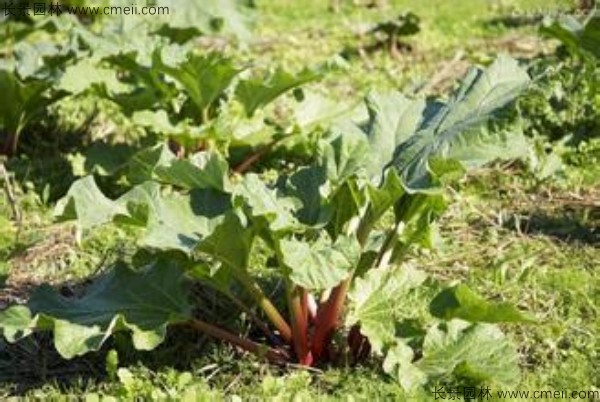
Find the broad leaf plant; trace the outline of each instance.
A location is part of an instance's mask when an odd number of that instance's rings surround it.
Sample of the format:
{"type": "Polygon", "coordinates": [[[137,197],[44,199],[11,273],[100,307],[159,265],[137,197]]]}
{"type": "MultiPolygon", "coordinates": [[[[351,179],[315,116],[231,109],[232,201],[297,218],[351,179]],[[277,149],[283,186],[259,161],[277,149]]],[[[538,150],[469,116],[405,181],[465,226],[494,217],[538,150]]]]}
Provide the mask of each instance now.
{"type": "MultiPolygon", "coordinates": [[[[472,68],[454,95],[444,102],[408,98],[398,92],[372,93],[364,100],[363,112],[336,122],[320,141],[314,162],[270,180],[257,173],[237,174],[219,153],[206,149],[183,159],[174,154],[165,143],[138,154],[131,163],[128,178],[137,185],[117,199],[106,198],[91,176],[77,181],[55,209],[58,220],[75,220],[82,234],[101,225],[139,227],[139,248],[152,251],[155,257],[140,267],[119,263],[87,289],[82,298],[66,298],[47,285],[36,290],[28,303],[0,311],[0,329],[11,343],[38,331],[53,330],[56,349],[67,359],[100,349],[111,335],[121,330],[131,334],[135,348],[149,351],[163,342],[168,325],[184,324],[278,364],[295,362],[309,367],[351,360],[358,363],[370,357],[380,360],[384,369],[408,391],[453,376],[485,383],[513,384],[518,381],[518,356],[512,344],[494,323],[530,321],[531,317],[504,303],[490,303],[462,285],[446,289],[430,303],[434,324],[420,332],[403,331],[406,321],[414,317],[412,297],[424,284],[428,276],[408,262],[407,256],[412,247],[431,247],[435,222],[446,210],[445,186],[471,169],[495,160],[520,156],[522,135],[495,129],[494,120],[529,86],[530,78],[515,60],[502,56],[486,69],[472,68]],[[199,318],[189,296],[189,284],[196,281],[214,289],[227,298],[242,300],[248,296],[262,312],[264,341],[247,337],[199,318]],[[251,261],[258,245],[267,250],[270,274],[285,285],[284,303],[271,299],[251,261]]],[[[195,66],[210,59],[189,60],[189,70],[165,71],[188,90],[191,106],[202,114],[221,89],[199,93],[195,66]]],[[[236,88],[249,114],[280,91],[248,80],[236,88]]],[[[236,71],[222,64],[220,77],[228,77],[236,71]]]]}

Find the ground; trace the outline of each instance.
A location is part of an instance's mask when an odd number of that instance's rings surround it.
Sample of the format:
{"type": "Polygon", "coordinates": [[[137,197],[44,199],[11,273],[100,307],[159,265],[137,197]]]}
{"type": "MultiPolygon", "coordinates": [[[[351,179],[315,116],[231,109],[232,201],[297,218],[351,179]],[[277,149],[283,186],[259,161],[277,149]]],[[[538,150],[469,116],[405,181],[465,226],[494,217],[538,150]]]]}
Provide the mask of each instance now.
{"type": "MultiPolygon", "coordinates": [[[[541,390],[597,390],[600,386],[599,345],[600,255],[600,166],[592,155],[547,180],[540,180],[519,165],[487,168],[465,179],[447,194],[453,205],[440,223],[441,244],[437,252],[414,253],[411,262],[427,270],[435,281],[463,281],[491,299],[506,300],[537,316],[537,324],[504,326],[511,340],[519,346],[523,375],[520,389],[541,390]]],[[[552,44],[540,40],[530,16],[573,7],[571,1],[511,0],[470,0],[390,1],[380,7],[366,7],[359,1],[341,1],[338,13],[330,10],[326,1],[258,1],[257,37],[245,50],[247,57],[257,63],[268,63],[275,59],[293,68],[335,60],[342,51],[354,54],[326,81],[328,90],[342,97],[359,96],[374,88],[399,88],[406,92],[433,94],[452,85],[469,63],[487,61],[498,52],[506,52],[525,58],[552,49],[552,44]],[[363,33],[370,23],[387,20],[409,10],[420,16],[422,32],[406,39],[406,46],[393,55],[386,48],[369,52],[363,33]]],[[[129,399],[132,395],[161,396],[183,399],[201,395],[204,400],[216,400],[236,395],[242,398],[376,400],[405,399],[398,385],[374,367],[306,371],[298,367],[274,368],[205,338],[179,331],[155,353],[120,356],[119,372],[112,353],[66,362],[59,359],[42,337],[10,347],[0,341],[0,398],[15,392],[41,397],[88,393],[91,401],[100,394],[129,399]]],[[[13,163],[19,173],[13,187],[23,217],[20,226],[8,219],[13,212],[7,197],[0,197],[0,281],[7,280],[0,304],[22,300],[31,286],[47,280],[60,285],[65,292],[77,292],[80,281],[104,268],[111,261],[132,253],[128,233],[114,229],[103,229],[79,244],[71,226],[52,224],[52,198],[70,185],[56,177],[46,178],[53,187],[44,191],[41,184],[33,179],[36,170],[60,171],[59,161],[46,160],[29,163],[22,160],[13,163]]],[[[429,300],[432,294],[419,294],[423,300],[429,300]]],[[[419,399],[432,400],[432,395],[422,395],[419,399]]],[[[115,349],[124,340],[115,339],[115,349]]]]}

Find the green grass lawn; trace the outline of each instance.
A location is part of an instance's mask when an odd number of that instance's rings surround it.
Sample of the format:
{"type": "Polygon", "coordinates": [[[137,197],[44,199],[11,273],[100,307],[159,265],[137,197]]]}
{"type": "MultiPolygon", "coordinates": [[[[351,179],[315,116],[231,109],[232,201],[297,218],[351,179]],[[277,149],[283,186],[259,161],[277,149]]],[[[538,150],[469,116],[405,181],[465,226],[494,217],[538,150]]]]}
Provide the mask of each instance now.
{"type": "MultiPolygon", "coordinates": [[[[537,324],[504,326],[511,340],[519,347],[523,377],[519,389],[542,390],[598,390],[600,386],[600,308],[600,167],[592,156],[584,156],[578,166],[570,166],[563,173],[541,183],[521,167],[487,168],[458,184],[457,191],[448,193],[453,205],[440,223],[441,245],[435,252],[416,252],[409,261],[431,273],[431,291],[421,291],[412,301],[417,319],[427,316],[427,305],[438,285],[463,281],[490,299],[507,301],[536,316],[537,324]]],[[[447,66],[460,51],[464,54],[440,85],[448,88],[466,63],[489,61],[498,52],[534,55],[549,45],[542,42],[518,42],[536,36],[535,25],[511,26],[510,16],[572,8],[572,1],[546,0],[470,0],[390,1],[385,8],[370,8],[343,1],[339,13],[330,12],[327,1],[258,1],[257,39],[244,51],[247,58],[259,64],[278,61],[296,69],[337,59],[343,50],[363,46],[366,40],[360,36],[371,24],[389,19],[409,10],[421,17],[421,32],[406,39],[412,49],[395,56],[384,50],[347,58],[343,69],[326,78],[327,90],[341,98],[356,97],[373,88],[398,88],[412,93],[447,66]]],[[[119,354],[118,367],[113,354],[102,353],[69,362],[61,361],[44,338],[29,339],[13,347],[0,340],[0,400],[15,392],[41,398],[88,394],[87,400],[98,400],[100,395],[123,399],[162,397],[177,400],[406,400],[399,386],[376,367],[339,368],[308,371],[298,367],[280,368],[270,366],[196,334],[174,330],[165,345],[151,353],[119,354]]],[[[15,190],[24,216],[20,229],[7,218],[12,210],[5,197],[0,197],[0,282],[8,280],[10,301],[20,301],[31,286],[48,280],[76,294],[81,280],[102,270],[110,262],[131,256],[133,248],[129,234],[117,229],[101,229],[78,246],[71,226],[51,224],[51,204],[45,191],[34,192],[33,169],[43,170],[49,161],[21,164],[15,190]]],[[[127,341],[118,337],[113,342],[114,349],[125,350],[127,341]]],[[[433,394],[415,395],[416,400],[433,401],[433,394]]],[[[54,178],[63,187],[70,185],[54,178]]]]}

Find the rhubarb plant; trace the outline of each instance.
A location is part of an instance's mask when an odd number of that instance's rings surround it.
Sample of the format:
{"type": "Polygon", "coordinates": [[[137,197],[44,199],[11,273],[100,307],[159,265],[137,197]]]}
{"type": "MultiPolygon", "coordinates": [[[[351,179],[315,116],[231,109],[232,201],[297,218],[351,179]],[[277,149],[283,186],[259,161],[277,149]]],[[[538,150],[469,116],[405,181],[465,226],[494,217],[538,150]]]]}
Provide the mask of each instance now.
{"type": "MultiPolygon", "coordinates": [[[[189,52],[178,58],[168,57],[164,47],[153,52],[151,65],[145,66],[136,61],[135,54],[114,58],[110,61],[127,73],[132,91],[108,94],[109,98],[120,105],[124,111],[132,116],[132,120],[150,132],[174,140],[185,154],[200,149],[212,149],[228,155],[231,148],[269,149],[285,137],[291,136],[289,128],[277,123],[274,113],[265,112],[281,96],[306,84],[321,79],[326,69],[322,67],[302,70],[294,74],[279,68],[272,69],[261,75],[247,66],[241,65],[231,58],[216,52],[201,54],[189,52]]],[[[242,170],[246,170],[252,164],[241,158],[242,170]]],[[[248,159],[254,155],[250,151],[248,159]]]]}
{"type": "Polygon", "coordinates": [[[140,249],[152,250],[156,257],[142,266],[128,267],[121,263],[92,285],[81,299],[65,298],[46,285],[35,291],[29,302],[0,312],[0,329],[11,343],[40,330],[53,330],[57,350],[67,359],[98,349],[117,331],[130,332],[136,349],[150,350],[163,341],[167,325],[187,325],[278,364],[294,362],[307,366],[361,362],[372,357],[409,392],[433,382],[455,378],[472,383],[515,384],[519,376],[516,350],[494,323],[528,321],[532,318],[508,304],[489,302],[463,285],[446,289],[431,302],[429,329],[404,331],[405,321],[415,317],[414,293],[426,284],[427,275],[411,264],[408,255],[412,247],[431,247],[435,221],[446,209],[445,186],[470,169],[500,159],[520,156],[521,134],[495,130],[492,123],[529,84],[529,78],[516,61],[503,56],[486,69],[473,68],[448,102],[410,99],[397,92],[370,94],[365,101],[363,118],[351,118],[334,125],[320,142],[314,162],[271,181],[256,173],[237,175],[220,154],[205,149],[189,158],[179,158],[164,144],[141,156],[137,169],[131,171],[139,184],[117,199],[106,198],[91,176],[77,181],[55,209],[58,220],[75,220],[82,234],[105,224],[138,227],[140,249]],[[257,326],[267,335],[263,343],[208,322],[195,313],[185,289],[194,280],[214,289],[227,298],[242,300],[235,292],[241,291],[255,303],[242,309],[260,308],[257,326]],[[272,299],[250,261],[259,244],[268,261],[264,268],[285,285],[284,303],[272,299]]]}

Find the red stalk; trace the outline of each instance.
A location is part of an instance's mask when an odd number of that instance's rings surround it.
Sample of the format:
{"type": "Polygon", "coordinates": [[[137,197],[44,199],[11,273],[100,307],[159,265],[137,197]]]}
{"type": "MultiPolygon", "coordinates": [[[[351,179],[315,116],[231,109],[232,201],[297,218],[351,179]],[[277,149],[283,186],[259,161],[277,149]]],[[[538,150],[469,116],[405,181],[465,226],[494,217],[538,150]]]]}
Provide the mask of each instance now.
{"type": "Polygon", "coordinates": [[[344,304],[351,282],[351,278],[348,278],[332,290],[331,294],[325,304],[318,311],[316,328],[312,343],[312,351],[313,357],[316,361],[321,358],[324,351],[328,349],[334,333],[338,326],[340,317],[343,309],[344,304]]]}
{"type": "Polygon", "coordinates": [[[7,134],[7,138],[5,144],[4,142],[2,150],[1,154],[8,156],[13,156],[16,154],[18,146],[18,134],[7,134]]]}
{"type": "Polygon", "coordinates": [[[232,344],[243,350],[254,354],[261,358],[265,358],[272,363],[281,364],[286,364],[289,360],[289,356],[283,351],[271,348],[266,346],[240,337],[227,331],[205,322],[198,319],[194,319],[188,322],[192,327],[213,337],[227,342],[232,344]]]}
{"type": "Polygon", "coordinates": [[[308,313],[306,305],[307,293],[305,289],[298,287],[294,287],[290,294],[290,311],[292,318],[292,330],[295,350],[298,360],[301,365],[310,366],[313,364],[313,358],[308,343],[308,313]]]}
{"type": "Polygon", "coordinates": [[[284,136],[273,140],[269,143],[250,155],[232,170],[236,173],[241,174],[246,172],[257,162],[270,152],[278,143],[287,138],[287,136],[284,136]]]}

